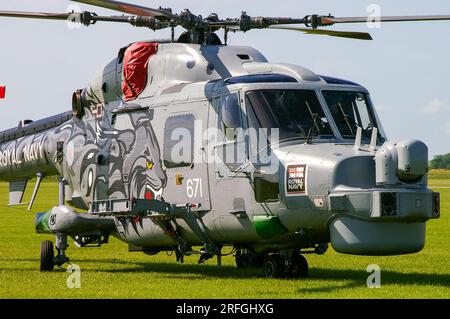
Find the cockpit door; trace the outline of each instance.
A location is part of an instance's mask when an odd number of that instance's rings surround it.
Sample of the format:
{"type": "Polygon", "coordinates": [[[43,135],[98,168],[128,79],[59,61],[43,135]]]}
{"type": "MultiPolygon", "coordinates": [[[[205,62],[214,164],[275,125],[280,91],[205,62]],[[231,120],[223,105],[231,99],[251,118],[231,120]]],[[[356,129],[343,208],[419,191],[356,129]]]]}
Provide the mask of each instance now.
{"type": "Polygon", "coordinates": [[[243,123],[243,117],[240,100],[240,94],[236,92],[220,97],[214,101],[215,107],[217,111],[216,115],[217,121],[215,127],[217,132],[214,150],[215,158],[215,168],[218,178],[223,178],[245,176],[245,172],[248,172],[249,166],[246,142],[247,138],[245,129],[243,123]]]}
{"type": "Polygon", "coordinates": [[[193,210],[202,211],[207,211],[211,209],[208,173],[208,162],[206,159],[206,140],[202,137],[207,127],[209,101],[197,101],[184,104],[172,105],[170,112],[165,120],[164,126],[163,149],[162,158],[164,167],[167,177],[167,185],[163,195],[165,201],[182,205],[189,204],[193,204],[193,210]]]}

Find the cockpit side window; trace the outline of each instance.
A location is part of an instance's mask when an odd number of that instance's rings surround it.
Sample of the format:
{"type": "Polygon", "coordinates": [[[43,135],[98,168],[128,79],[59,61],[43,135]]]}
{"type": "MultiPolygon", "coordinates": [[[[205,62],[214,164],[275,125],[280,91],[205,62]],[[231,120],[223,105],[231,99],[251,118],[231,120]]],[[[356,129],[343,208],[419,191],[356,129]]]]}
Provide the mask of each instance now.
{"type": "Polygon", "coordinates": [[[227,95],[221,98],[219,113],[219,122],[226,141],[235,141],[237,134],[237,129],[242,128],[241,111],[240,103],[239,99],[239,95],[237,93],[227,95]]]}

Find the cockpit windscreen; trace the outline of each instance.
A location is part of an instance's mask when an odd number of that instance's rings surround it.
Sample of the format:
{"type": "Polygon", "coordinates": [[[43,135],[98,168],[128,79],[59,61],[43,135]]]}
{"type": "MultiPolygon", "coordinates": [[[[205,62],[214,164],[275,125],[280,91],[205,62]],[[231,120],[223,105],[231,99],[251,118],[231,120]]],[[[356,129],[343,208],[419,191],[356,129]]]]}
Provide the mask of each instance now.
{"type": "Polygon", "coordinates": [[[257,123],[252,123],[251,125],[269,129],[278,128],[280,141],[302,138],[334,138],[334,135],[317,96],[315,90],[295,90],[273,89],[249,91],[246,95],[246,102],[253,112],[257,123]]]}
{"type": "Polygon", "coordinates": [[[342,137],[346,139],[355,139],[358,127],[362,128],[362,135],[363,139],[370,140],[373,128],[378,128],[378,143],[383,143],[386,139],[382,130],[377,123],[375,115],[369,103],[369,100],[367,94],[361,92],[345,91],[336,91],[328,90],[322,92],[331,114],[342,137]]]}

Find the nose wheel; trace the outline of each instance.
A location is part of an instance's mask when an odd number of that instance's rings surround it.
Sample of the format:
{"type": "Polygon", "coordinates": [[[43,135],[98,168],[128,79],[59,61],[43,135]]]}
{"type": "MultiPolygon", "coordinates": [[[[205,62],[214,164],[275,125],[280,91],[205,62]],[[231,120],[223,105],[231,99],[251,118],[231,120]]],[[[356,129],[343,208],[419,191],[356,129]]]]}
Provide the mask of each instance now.
{"type": "Polygon", "coordinates": [[[249,249],[242,249],[240,248],[236,250],[235,258],[236,266],[239,268],[253,268],[251,267],[259,268],[263,266],[264,260],[264,254],[259,254],[249,249]]]}
{"type": "Polygon", "coordinates": [[[264,259],[263,266],[263,273],[264,277],[269,278],[306,278],[309,273],[309,268],[308,263],[305,257],[298,253],[292,253],[287,256],[280,254],[276,254],[266,255],[264,259]]]}
{"type": "Polygon", "coordinates": [[[303,255],[299,254],[296,254],[292,256],[292,264],[290,265],[291,269],[290,268],[290,273],[292,277],[304,278],[308,277],[309,272],[309,268],[308,263],[306,259],[303,255]]]}
{"type": "Polygon", "coordinates": [[[265,257],[263,265],[263,273],[266,278],[280,278],[284,276],[284,260],[278,255],[269,255],[265,257]]]}

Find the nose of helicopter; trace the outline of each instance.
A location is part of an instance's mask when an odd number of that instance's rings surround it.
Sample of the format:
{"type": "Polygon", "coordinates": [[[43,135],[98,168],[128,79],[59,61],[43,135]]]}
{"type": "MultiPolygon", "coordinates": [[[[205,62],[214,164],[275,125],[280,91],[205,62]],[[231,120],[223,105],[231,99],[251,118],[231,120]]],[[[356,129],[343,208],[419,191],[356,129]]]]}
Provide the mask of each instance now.
{"type": "Polygon", "coordinates": [[[387,255],[419,252],[425,244],[425,222],[430,219],[439,217],[439,194],[427,189],[427,175],[428,157],[426,144],[416,140],[394,142],[387,142],[376,151],[369,149],[358,149],[349,145],[329,145],[325,148],[319,145],[300,145],[288,147],[280,150],[280,198],[287,210],[280,210],[280,220],[285,227],[294,232],[305,229],[305,225],[309,225],[310,233],[327,233],[335,250],[342,253],[365,255],[387,255]]]}

